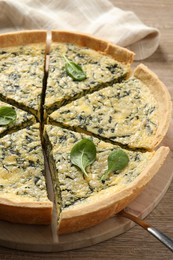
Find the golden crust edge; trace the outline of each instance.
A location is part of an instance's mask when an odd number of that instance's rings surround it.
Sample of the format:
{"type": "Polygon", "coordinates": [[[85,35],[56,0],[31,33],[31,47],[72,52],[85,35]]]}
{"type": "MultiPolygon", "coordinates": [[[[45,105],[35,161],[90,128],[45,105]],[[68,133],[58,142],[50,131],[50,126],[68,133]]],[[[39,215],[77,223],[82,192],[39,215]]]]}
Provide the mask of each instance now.
{"type": "Polygon", "coordinates": [[[83,47],[87,47],[103,53],[110,56],[118,61],[123,63],[126,64],[130,64],[133,62],[134,58],[134,53],[131,51],[127,49],[111,43],[107,41],[88,34],[84,34],[77,32],[61,31],[57,31],[53,30],[52,32],[51,30],[52,38],[52,42],[64,42],[76,44],[83,47]]]}
{"type": "Polygon", "coordinates": [[[43,30],[32,30],[30,31],[23,31],[10,33],[0,34],[0,47],[3,48],[11,47],[28,44],[41,43],[45,43],[46,46],[47,31],[43,30]]]}
{"type": "MultiPolygon", "coordinates": [[[[105,50],[107,51],[106,53],[108,54],[109,52],[111,52],[110,50],[111,50],[111,47],[110,47],[112,44],[108,43],[106,49],[104,49],[104,52],[105,50]],[[106,49],[107,49],[107,50],[106,49]],[[109,50],[109,51],[108,50],[109,50]],[[108,52],[108,53],[107,52],[108,52]]],[[[139,71],[136,68],[135,73],[137,74],[135,76],[138,75],[138,73],[139,71]]],[[[11,40],[9,41],[9,44],[11,44],[11,40]]],[[[7,47],[7,45],[8,43],[6,42],[6,46],[5,47],[7,47]]],[[[0,43],[1,43],[1,37],[0,37],[0,43]]],[[[16,44],[16,45],[20,43],[16,43],[13,46],[16,44]]],[[[29,43],[33,43],[33,42],[29,42],[29,43]]],[[[94,38],[94,37],[91,37],[91,38],[94,38]]],[[[7,206],[9,206],[8,204],[7,206]]],[[[12,46],[12,45],[9,45],[12,46]]],[[[34,43],[36,43],[34,42],[34,43]]],[[[110,54],[110,55],[112,55],[110,54]]],[[[169,125],[169,123],[168,124],[169,125]]],[[[167,131],[165,130],[165,131],[167,131]]],[[[6,34],[7,35],[7,34],[6,34]]],[[[83,34],[82,35],[83,35],[83,34]]],[[[40,42],[40,41],[39,42],[40,42]]],[[[28,42],[27,42],[28,43],[28,42]]],[[[23,43],[22,43],[23,44],[23,43]]],[[[114,46],[113,46],[114,47],[114,46]]],[[[139,73],[140,74],[140,73],[139,73]]]]}
{"type": "Polygon", "coordinates": [[[134,71],[134,76],[143,82],[150,90],[157,102],[159,106],[159,125],[158,129],[156,133],[156,136],[153,141],[150,145],[149,149],[153,149],[161,143],[167,132],[171,121],[172,110],[172,106],[171,97],[167,88],[164,84],[158,77],[155,73],[151,71],[148,67],[143,64],[139,64],[134,71]]]}
{"type": "Polygon", "coordinates": [[[140,193],[156,174],[166,158],[169,152],[169,147],[160,147],[155,153],[149,164],[139,176],[125,189],[116,193],[113,189],[113,187],[109,188],[109,194],[107,189],[94,195],[94,197],[90,197],[88,200],[86,199],[87,205],[81,203],[71,207],[62,211],[61,214],[59,225],[57,232],[60,234],[64,234],[69,233],[76,232],[80,230],[88,228],[98,224],[109,218],[120,211],[125,207],[140,194],[140,193]]]}
{"type": "Polygon", "coordinates": [[[53,204],[51,201],[33,202],[15,202],[11,200],[3,198],[0,198],[0,219],[4,221],[12,222],[12,223],[42,225],[47,225],[51,223],[52,217],[52,212],[53,204]]]}

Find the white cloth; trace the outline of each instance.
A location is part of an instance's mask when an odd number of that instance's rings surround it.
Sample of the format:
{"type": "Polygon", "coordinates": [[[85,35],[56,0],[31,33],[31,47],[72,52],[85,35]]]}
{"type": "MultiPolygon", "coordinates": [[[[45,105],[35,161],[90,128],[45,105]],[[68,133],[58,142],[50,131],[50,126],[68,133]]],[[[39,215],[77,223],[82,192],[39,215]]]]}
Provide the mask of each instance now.
{"type": "Polygon", "coordinates": [[[159,45],[159,31],[155,28],[149,27],[142,23],[134,13],[129,11],[124,11],[114,6],[107,0],[31,0],[0,0],[0,33],[1,33],[19,30],[45,29],[49,30],[53,29],[60,30],[67,30],[88,33],[107,40],[124,47],[126,47],[135,52],[135,59],[138,60],[144,59],[152,55],[159,45]]]}

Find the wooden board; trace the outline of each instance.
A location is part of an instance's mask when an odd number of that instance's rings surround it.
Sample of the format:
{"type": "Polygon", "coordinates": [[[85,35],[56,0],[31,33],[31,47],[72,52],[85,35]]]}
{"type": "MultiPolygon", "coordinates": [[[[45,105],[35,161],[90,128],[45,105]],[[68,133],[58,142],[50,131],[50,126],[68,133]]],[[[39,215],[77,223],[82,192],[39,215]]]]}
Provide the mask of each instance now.
{"type": "MultiPolygon", "coordinates": [[[[26,225],[14,224],[2,221],[0,221],[0,245],[5,247],[29,251],[51,252],[55,252],[62,251],[90,246],[100,242],[104,241],[127,231],[134,226],[134,223],[127,219],[121,217],[117,215],[102,223],[92,228],[72,234],[64,235],[57,237],[51,226],[42,226],[26,225]]],[[[173,175],[173,171],[172,167],[173,163],[173,153],[171,152],[168,157],[165,163],[157,174],[153,179],[147,186],[143,192],[128,207],[134,215],[138,216],[143,218],[148,215],[159,202],[164,195],[168,188],[171,182],[173,175]]]]}

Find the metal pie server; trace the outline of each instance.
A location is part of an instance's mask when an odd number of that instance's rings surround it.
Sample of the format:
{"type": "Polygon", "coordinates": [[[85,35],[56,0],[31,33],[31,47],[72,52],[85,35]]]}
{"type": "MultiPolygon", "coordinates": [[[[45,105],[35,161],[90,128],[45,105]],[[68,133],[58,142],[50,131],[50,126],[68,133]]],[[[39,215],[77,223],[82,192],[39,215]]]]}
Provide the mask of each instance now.
{"type": "Polygon", "coordinates": [[[161,242],[168,248],[173,252],[173,240],[166,235],[162,233],[162,232],[157,229],[153,227],[149,224],[145,222],[141,219],[124,210],[123,210],[118,214],[121,216],[127,218],[131,220],[142,227],[151,234],[155,237],[161,242]]]}

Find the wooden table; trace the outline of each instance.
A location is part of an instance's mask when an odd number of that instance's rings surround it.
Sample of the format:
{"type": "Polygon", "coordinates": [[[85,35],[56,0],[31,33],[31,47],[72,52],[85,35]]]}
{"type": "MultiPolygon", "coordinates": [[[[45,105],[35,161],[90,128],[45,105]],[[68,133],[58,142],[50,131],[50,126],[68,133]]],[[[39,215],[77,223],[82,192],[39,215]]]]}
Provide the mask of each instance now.
{"type": "MultiPolygon", "coordinates": [[[[36,259],[40,260],[47,259],[53,260],[54,259],[99,259],[138,260],[142,258],[144,260],[168,260],[173,259],[173,254],[154,238],[141,228],[136,226],[127,232],[119,236],[91,247],[63,252],[57,253],[35,253],[18,251],[0,247],[0,259],[4,260],[13,259],[23,260],[36,259]]],[[[110,0],[114,5],[123,9],[134,11],[145,24],[158,28],[161,33],[160,45],[157,51],[149,58],[143,61],[143,63],[152,69],[168,87],[173,97],[173,0],[129,0],[131,1],[123,0],[110,0]]],[[[173,182],[163,199],[159,204],[145,220],[168,235],[173,238],[173,182]]],[[[135,61],[135,65],[139,64],[135,61]]]]}

